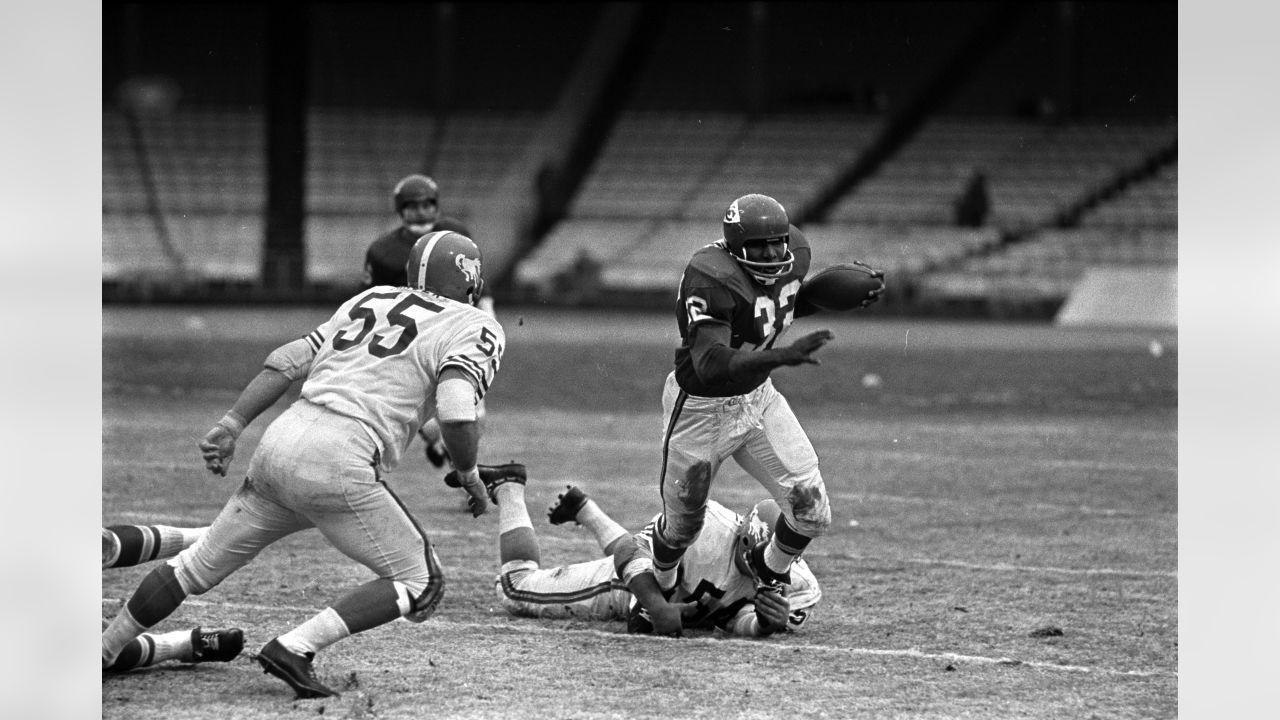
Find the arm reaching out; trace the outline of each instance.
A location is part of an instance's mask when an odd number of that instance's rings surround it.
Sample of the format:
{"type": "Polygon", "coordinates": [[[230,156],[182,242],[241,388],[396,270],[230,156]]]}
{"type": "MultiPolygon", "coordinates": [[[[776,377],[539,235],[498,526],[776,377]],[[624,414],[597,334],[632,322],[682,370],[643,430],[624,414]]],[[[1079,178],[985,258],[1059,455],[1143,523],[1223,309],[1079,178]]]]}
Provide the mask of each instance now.
{"type": "Polygon", "coordinates": [[[243,429],[265,410],[276,402],[288,389],[293,381],[282,372],[265,367],[245,388],[231,409],[206,434],[198,445],[207,470],[217,475],[225,476],[234,457],[236,442],[243,429]]]}

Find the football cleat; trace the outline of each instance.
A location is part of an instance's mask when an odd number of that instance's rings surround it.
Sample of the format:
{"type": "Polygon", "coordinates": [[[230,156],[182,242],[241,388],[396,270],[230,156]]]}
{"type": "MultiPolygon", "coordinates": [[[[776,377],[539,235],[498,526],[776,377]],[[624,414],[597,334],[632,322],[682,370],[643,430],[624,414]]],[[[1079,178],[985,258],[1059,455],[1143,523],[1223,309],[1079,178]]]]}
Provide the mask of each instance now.
{"type": "Polygon", "coordinates": [[[295,690],[297,698],[306,699],[338,696],[339,693],[322,684],[316,677],[312,661],[315,654],[309,652],[304,655],[293,653],[279,643],[278,638],[270,641],[260,650],[257,659],[264,671],[281,679],[295,690]]]}
{"type": "Polygon", "coordinates": [[[214,662],[229,662],[239,655],[243,647],[243,631],[237,627],[218,631],[203,632],[197,627],[192,630],[191,641],[192,645],[193,659],[187,662],[193,663],[214,662]]]}
{"type": "Polygon", "coordinates": [[[790,575],[789,571],[781,573],[775,571],[768,567],[764,560],[764,552],[769,540],[765,539],[742,551],[746,567],[750,570],[749,574],[755,585],[757,591],[767,591],[781,593],[783,586],[790,583],[790,575]]]}
{"type": "MultiPolygon", "coordinates": [[[[494,466],[481,464],[477,465],[478,472],[492,502],[496,505],[498,501],[496,495],[496,488],[505,483],[512,482],[522,485],[527,484],[527,471],[523,464],[513,463],[494,466]]],[[[462,484],[459,472],[455,469],[445,476],[444,482],[448,487],[461,488],[462,484]]]]}
{"type": "Polygon", "coordinates": [[[566,491],[558,496],[556,503],[548,509],[548,519],[551,524],[558,525],[571,521],[576,522],[577,515],[585,505],[588,499],[586,493],[576,486],[567,486],[566,491]]]}

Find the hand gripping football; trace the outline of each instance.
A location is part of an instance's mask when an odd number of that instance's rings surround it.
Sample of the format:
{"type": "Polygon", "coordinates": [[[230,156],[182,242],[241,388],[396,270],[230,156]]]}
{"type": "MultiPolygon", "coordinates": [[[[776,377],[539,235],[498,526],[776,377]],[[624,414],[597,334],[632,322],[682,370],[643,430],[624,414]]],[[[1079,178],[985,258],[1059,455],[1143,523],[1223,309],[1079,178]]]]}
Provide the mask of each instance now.
{"type": "Polygon", "coordinates": [[[804,316],[819,311],[842,312],[866,307],[875,302],[885,290],[884,273],[859,262],[834,265],[819,271],[803,283],[798,294],[796,316],[804,316]]]}

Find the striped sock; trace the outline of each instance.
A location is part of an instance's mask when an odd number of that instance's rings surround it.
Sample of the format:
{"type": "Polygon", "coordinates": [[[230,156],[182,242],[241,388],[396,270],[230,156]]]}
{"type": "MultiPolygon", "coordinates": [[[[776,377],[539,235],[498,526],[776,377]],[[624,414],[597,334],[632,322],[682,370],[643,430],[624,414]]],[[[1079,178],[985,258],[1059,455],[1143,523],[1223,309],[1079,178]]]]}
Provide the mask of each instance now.
{"type": "Polygon", "coordinates": [[[104,544],[106,532],[114,534],[118,542],[118,551],[113,559],[104,557],[104,567],[118,568],[134,566],[148,562],[172,557],[194,543],[206,533],[208,527],[190,528],[182,528],[164,525],[113,525],[104,528],[104,544]]]}

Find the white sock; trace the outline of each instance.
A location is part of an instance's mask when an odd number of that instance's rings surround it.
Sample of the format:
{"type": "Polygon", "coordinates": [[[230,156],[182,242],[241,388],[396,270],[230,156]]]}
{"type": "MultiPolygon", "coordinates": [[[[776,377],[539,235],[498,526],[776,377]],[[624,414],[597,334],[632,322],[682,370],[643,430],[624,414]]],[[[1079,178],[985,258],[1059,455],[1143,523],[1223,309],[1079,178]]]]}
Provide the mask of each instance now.
{"type": "Polygon", "coordinates": [[[206,534],[208,530],[208,526],[194,528],[175,528],[182,534],[182,550],[194,544],[206,534]]]}
{"type": "Polygon", "coordinates": [[[299,626],[277,638],[286,649],[298,654],[315,653],[350,635],[349,631],[345,623],[333,608],[327,608],[299,626]]]}
{"type": "Polygon", "coordinates": [[[518,528],[533,528],[532,522],[525,502],[525,487],[518,483],[510,482],[499,485],[495,493],[498,498],[498,530],[501,535],[518,528]]]}
{"type": "Polygon", "coordinates": [[[665,591],[669,590],[675,586],[677,579],[677,571],[679,564],[669,569],[661,570],[655,566],[653,570],[655,578],[660,588],[665,591]]]}
{"type": "Polygon", "coordinates": [[[148,629],[134,620],[126,605],[102,633],[102,667],[106,668],[113,664],[123,648],[148,629]]]}
{"type": "Polygon", "coordinates": [[[764,550],[763,557],[766,566],[775,572],[780,574],[788,571],[794,558],[794,556],[788,554],[779,549],[776,543],[771,540],[764,550]]]}
{"type": "Polygon", "coordinates": [[[194,649],[191,642],[191,630],[183,630],[157,634],[146,634],[154,643],[155,648],[148,666],[169,660],[178,660],[188,662],[194,660],[194,649]]]}
{"type": "Polygon", "coordinates": [[[591,532],[602,550],[606,548],[620,537],[628,535],[628,531],[610,517],[596,504],[594,500],[588,499],[579,511],[575,520],[591,532]]]}

